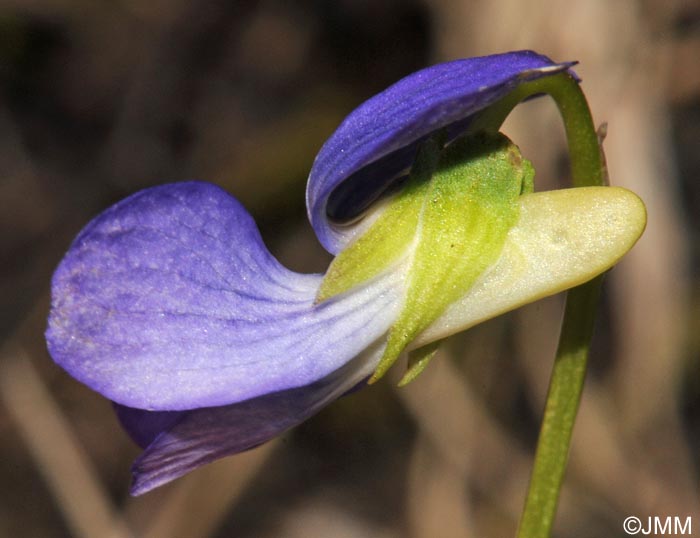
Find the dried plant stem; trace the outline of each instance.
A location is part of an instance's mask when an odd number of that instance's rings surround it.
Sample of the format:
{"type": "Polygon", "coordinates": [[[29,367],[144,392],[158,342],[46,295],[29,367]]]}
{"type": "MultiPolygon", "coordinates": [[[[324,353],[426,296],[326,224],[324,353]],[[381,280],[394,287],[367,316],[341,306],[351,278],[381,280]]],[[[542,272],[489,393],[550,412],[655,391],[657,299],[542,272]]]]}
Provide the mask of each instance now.
{"type": "Polygon", "coordinates": [[[108,497],[86,455],[73,434],[70,427],[32,365],[29,356],[19,345],[7,342],[0,351],[0,398],[17,425],[19,433],[26,444],[65,518],[72,535],[79,538],[103,537],[108,538],[130,538],[132,534],[108,497]]]}

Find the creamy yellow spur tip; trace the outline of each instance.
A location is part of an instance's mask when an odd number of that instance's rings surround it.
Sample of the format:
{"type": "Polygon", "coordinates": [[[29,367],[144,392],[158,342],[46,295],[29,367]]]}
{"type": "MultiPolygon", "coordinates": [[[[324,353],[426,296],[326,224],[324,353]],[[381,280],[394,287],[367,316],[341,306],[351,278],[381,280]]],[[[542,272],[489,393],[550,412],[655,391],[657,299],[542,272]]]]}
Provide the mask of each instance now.
{"type": "Polygon", "coordinates": [[[646,209],[640,198],[629,190],[618,187],[584,187],[526,194],[520,197],[520,213],[518,221],[509,231],[499,259],[475,283],[468,293],[447,308],[445,312],[413,341],[408,349],[416,349],[428,343],[466,329],[509,310],[584,283],[612,267],[629,251],[642,234],[646,225],[646,209]]]}

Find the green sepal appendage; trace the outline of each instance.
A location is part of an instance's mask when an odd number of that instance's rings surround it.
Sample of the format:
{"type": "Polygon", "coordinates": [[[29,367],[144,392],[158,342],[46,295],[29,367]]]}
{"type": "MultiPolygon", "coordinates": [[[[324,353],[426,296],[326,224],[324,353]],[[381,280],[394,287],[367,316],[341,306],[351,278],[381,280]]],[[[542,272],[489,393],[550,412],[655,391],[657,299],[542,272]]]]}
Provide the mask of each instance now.
{"type": "MultiPolygon", "coordinates": [[[[405,297],[400,315],[390,330],[385,351],[370,382],[378,380],[413,340],[443,313],[447,307],[465,294],[484,271],[496,262],[502,250],[508,231],[517,221],[519,213],[518,196],[532,189],[534,171],[529,161],[523,159],[517,147],[505,135],[478,133],[455,141],[441,151],[438,142],[430,140],[422,147],[404,189],[390,201],[385,209],[368,231],[337,257],[331,265],[318,294],[319,302],[346,291],[404,263],[405,297]]],[[[417,351],[401,384],[414,379],[423,369],[438,347],[426,347],[417,351]]]]}
{"type": "Polygon", "coordinates": [[[332,262],[324,278],[316,298],[317,303],[347,291],[381,274],[398,263],[407,252],[415,237],[420,218],[420,208],[431,178],[438,164],[440,153],[440,145],[436,140],[430,139],[420,149],[408,180],[402,190],[389,201],[386,208],[366,233],[360,237],[348,248],[342,251],[332,262]]]}
{"type": "Polygon", "coordinates": [[[407,369],[397,386],[404,386],[414,380],[425,369],[436,353],[443,340],[436,340],[424,346],[413,350],[408,353],[407,369]]]}

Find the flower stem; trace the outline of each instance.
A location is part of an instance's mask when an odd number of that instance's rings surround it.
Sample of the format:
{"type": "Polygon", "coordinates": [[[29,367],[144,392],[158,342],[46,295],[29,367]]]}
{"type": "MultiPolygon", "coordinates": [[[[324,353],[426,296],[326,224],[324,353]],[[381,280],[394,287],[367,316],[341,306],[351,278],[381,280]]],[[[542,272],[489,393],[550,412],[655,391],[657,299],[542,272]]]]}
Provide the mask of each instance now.
{"type": "Polygon", "coordinates": [[[556,512],[559,494],[567,463],[571,437],[586,373],[588,355],[595,317],[595,311],[602,279],[598,277],[570,291],[567,296],[565,312],[557,353],[553,369],[528,492],[518,531],[518,538],[544,538],[549,536],[556,512]]]}
{"type": "MultiPolygon", "coordinates": [[[[518,538],[545,538],[550,536],[567,462],[573,428],[580,401],[602,280],[600,276],[568,292],[559,343],[551,377],[529,488],[517,535],[518,538]]],[[[563,118],[569,147],[573,186],[601,186],[607,181],[604,159],[586,100],[578,84],[570,74],[565,72],[523,84],[508,97],[497,110],[490,112],[491,116],[480,119],[486,127],[502,122],[513,107],[523,99],[532,95],[544,93],[553,97],[563,118]]]]}

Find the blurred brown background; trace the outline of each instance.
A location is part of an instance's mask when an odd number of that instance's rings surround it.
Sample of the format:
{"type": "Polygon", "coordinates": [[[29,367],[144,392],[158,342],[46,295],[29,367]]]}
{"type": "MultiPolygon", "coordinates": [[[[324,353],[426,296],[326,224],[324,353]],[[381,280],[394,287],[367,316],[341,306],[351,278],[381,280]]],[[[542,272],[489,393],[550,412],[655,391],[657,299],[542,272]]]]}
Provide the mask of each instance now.
{"type": "MultiPolygon", "coordinates": [[[[344,115],[362,101],[413,70],[442,60],[530,47],[557,60],[576,60],[597,123],[608,122],[607,155],[612,183],[636,190],[649,206],[649,227],[631,254],[609,275],[555,532],[558,538],[620,537],[625,516],[692,516],[699,529],[698,468],[700,461],[700,182],[700,6],[696,0],[562,0],[526,2],[519,0],[260,1],[200,0],[0,0],[0,504],[0,535],[44,537],[381,537],[440,538],[513,536],[522,505],[560,321],[562,297],[546,299],[451,339],[421,379],[400,391],[388,380],[344,399],[273,443],[218,463],[141,498],[128,498],[129,464],[139,451],[119,428],[108,403],[53,366],[43,342],[50,275],[74,235],[96,213],[140,187],[196,177],[221,184],[251,209],[271,250],[287,265],[299,271],[323,271],[330,258],[317,244],[305,217],[303,186],[316,152],[344,115]]],[[[566,184],[565,142],[554,105],[544,100],[519,107],[504,129],[536,164],[540,190],[566,184]]]]}

